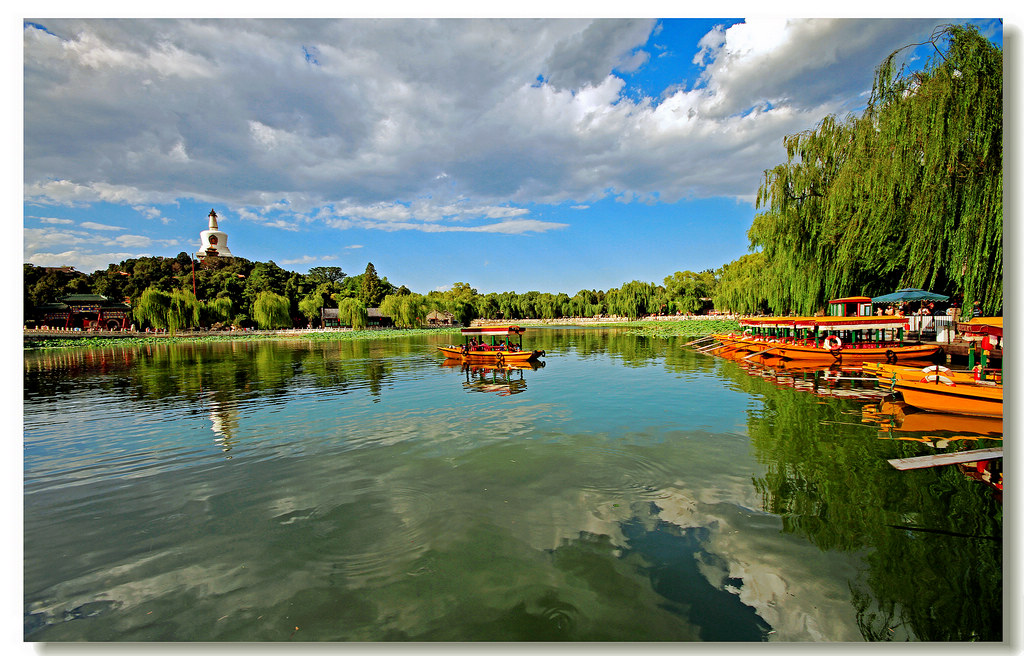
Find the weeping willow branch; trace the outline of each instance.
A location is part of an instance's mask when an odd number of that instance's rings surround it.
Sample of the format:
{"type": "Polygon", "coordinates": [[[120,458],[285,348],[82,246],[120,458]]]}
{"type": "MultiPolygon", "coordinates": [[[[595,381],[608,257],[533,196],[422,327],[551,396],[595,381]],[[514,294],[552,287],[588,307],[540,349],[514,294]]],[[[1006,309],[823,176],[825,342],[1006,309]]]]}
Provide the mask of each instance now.
{"type": "Polygon", "coordinates": [[[1002,312],[1002,53],[970,27],[942,26],[929,39],[937,54],[922,69],[910,75],[893,74],[893,61],[903,48],[889,55],[877,69],[870,102],[860,117],[826,117],[814,130],[785,137],[786,162],[766,171],[757,195],[758,214],[748,234],[751,249],[763,252],[763,270],[778,278],[760,285],[766,304],[775,311],[819,308],[827,298],[853,294],[874,295],[907,286],[932,288],[950,294],[962,294],[966,303],[980,299],[987,314],[1002,312]]]}

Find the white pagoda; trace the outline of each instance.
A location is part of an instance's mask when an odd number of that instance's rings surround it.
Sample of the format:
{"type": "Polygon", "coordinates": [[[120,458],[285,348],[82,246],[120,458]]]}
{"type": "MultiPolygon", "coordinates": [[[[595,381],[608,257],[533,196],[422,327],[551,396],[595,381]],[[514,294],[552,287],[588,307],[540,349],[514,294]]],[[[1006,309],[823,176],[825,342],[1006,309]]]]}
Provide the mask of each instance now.
{"type": "Polygon", "coordinates": [[[196,253],[196,257],[201,260],[207,257],[234,257],[227,246],[227,234],[219,230],[217,219],[217,213],[212,209],[208,216],[209,220],[209,225],[208,229],[201,232],[201,243],[199,251],[196,253]]]}

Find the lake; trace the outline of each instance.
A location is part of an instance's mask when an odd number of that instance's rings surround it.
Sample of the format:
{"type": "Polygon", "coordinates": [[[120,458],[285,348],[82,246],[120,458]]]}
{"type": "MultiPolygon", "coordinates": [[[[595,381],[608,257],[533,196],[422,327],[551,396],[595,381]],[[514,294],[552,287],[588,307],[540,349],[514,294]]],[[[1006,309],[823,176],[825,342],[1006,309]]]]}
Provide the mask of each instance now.
{"type": "Polygon", "coordinates": [[[869,381],[828,381],[814,372],[774,372],[696,352],[681,338],[651,339],[624,329],[528,329],[523,345],[547,351],[541,367],[501,371],[443,361],[435,346],[458,338],[443,333],[371,340],[244,341],[27,351],[24,360],[24,639],[30,641],[1002,641],[1002,504],[992,489],[952,467],[897,472],[886,459],[1002,445],[1001,427],[913,424],[907,428],[869,381]]]}

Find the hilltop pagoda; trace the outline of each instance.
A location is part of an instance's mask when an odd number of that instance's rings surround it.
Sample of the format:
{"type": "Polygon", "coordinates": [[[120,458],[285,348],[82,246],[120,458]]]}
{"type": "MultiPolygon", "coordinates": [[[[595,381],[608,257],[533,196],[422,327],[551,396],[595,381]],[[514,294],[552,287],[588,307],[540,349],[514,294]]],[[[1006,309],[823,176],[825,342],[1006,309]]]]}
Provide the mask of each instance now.
{"type": "Polygon", "coordinates": [[[201,243],[200,248],[196,255],[198,259],[202,260],[208,257],[233,257],[227,245],[227,235],[219,229],[217,221],[218,216],[213,208],[208,216],[209,220],[208,229],[200,232],[201,243]]]}

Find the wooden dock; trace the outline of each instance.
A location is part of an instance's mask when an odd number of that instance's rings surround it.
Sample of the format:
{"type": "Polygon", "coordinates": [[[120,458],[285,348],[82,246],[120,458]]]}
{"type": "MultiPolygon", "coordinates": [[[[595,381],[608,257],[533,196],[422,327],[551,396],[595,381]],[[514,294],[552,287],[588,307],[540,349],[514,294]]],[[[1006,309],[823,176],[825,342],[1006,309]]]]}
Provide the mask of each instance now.
{"type": "Polygon", "coordinates": [[[989,449],[980,449],[961,452],[940,454],[900,459],[889,459],[888,462],[895,468],[899,470],[917,469],[994,459],[1003,458],[1003,448],[991,448],[989,449]]]}

